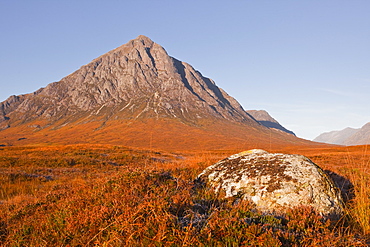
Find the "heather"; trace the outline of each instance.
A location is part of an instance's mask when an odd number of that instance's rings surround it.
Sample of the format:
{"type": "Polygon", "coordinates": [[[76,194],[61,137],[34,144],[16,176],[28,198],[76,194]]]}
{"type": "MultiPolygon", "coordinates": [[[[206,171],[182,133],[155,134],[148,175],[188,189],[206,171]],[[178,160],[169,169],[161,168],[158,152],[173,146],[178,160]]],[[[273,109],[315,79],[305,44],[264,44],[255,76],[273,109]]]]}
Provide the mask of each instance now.
{"type": "Polygon", "coordinates": [[[0,230],[0,244],[6,246],[366,246],[369,232],[369,196],[370,190],[366,185],[369,179],[367,166],[369,158],[363,147],[349,149],[305,150],[295,150],[306,155],[324,168],[347,179],[353,186],[348,195],[346,215],[338,221],[325,220],[311,208],[296,207],[280,216],[265,214],[256,211],[250,203],[235,198],[223,199],[222,194],[216,194],[207,188],[195,185],[193,181],[204,168],[237,151],[233,150],[192,152],[170,152],[142,150],[110,145],[70,145],[68,146],[44,146],[2,147],[0,151],[0,230]]]}

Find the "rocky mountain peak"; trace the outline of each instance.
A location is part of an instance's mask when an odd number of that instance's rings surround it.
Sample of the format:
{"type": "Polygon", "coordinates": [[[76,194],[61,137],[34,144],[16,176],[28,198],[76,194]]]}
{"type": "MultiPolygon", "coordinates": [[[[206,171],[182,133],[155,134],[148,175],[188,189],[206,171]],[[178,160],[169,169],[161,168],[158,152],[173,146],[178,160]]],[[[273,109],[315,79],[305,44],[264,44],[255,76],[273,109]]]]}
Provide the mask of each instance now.
{"type": "Polygon", "coordinates": [[[205,77],[189,64],[169,56],[164,48],[147,37],[141,35],[136,38],[98,57],[64,78],[30,94],[9,97],[6,101],[0,103],[0,145],[12,145],[32,143],[109,143],[150,148],[154,147],[175,149],[180,148],[239,148],[244,146],[263,147],[276,141],[276,145],[298,143],[304,143],[304,141],[280,131],[268,131],[268,127],[248,114],[237,101],[216,85],[212,79],[205,77]]]}
{"type": "Polygon", "coordinates": [[[139,35],[137,38],[132,40],[133,44],[135,44],[139,42],[139,43],[141,42],[144,46],[148,46],[149,47],[153,45],[154,43],[150,38],[144,35],[139,35]]]}
{"type": "Polygon", "coordinates": [[[99,115],[105,118],[124,119],[153,118],[176,118],[185,123],[197,124],[201,119],[225,119],[229,121],[256,123],[243,109],[239,103],[216,85],[211,79],[205,77],[190,65],[169,56],[164,48],[154,42],[146,36],[140,35],[135,39],[95,59],[61,80],[50,84],[34,93],[16,98],[11,98],[1,104],[2,114],[1,120],[4,126],[10,126],[20,118],[25,122],[41,118],[46,120],[50,123],[69,117],[79,115],[91,120],[99,115]]]}

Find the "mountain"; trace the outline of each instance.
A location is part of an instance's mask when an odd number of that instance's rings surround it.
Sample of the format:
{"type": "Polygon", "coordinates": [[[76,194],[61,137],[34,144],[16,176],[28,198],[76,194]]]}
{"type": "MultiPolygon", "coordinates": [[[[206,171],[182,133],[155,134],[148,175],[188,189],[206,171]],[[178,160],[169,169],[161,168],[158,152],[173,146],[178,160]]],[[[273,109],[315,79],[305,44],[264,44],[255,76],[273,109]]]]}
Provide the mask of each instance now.
{"type": "Polygon", "coordinates": [[[39,143],[61,144],[80,143],[107,143],[150,148],[183,149],[202,149],[247,147],[262,147],[268,143],[272,145],[306,145],[307,141],[276,131],[271,132],[269,128],[262,125],[246,112],[238,102],[215,84],[211,79],[205,77],[190,65],[169,56],[164,48],[143,35],[99,57],[57,82],[51,83],[33,93],[10,97],[0,104],[0,145],[19,145],[39,143]]]}
{"type": "Polygon", "coordinates": [[[360,129],[356,129],[348,127],[342,130],[336,131],[326,132],[321,134],[312,141],[334,144],[343,145],[347,139],[357,132],[360,129]]]}
{"type": "Polygon", "coordinates": [[[370,122],[363,126],[359,129],[349,128],[349,127],[339,131],[333,131],[324,133],[315,138],[313,141],[328,143],[332,144],[347,145],[359,145],[370,144],[370,122]]]}
{"type": "Polygon", "coordinates": [[[370,144],[370,122],[369,122],[356,131],[356,132],[345,140],[344,144],[349,145],[359,145],[370,144]]]}
{"type": "Polygon", "coordinates": [[[256,120],[261,124],[266,127],[273,129],[282,131],[295,136],[294,132],[288,130],[282,126],[279,122],[269,115],[269,113],[264,110],[247,110],[248,115],[249,114],[256,120]]]}
{"type": "Polygon", "coordinates": [[[249,115],[245,112],[237,101],[228,95],[211,80],[202,76],[199,72],[194,70],[189,64],[181,62],[168,56],[165,50],[145,36],[139,36],[138,38],[94,60],[60,81],[48,85],[32,94],[11,97],[1,104],[0,119],[9,125],[17,120],[28,121],[41,118],[46,119],[51,123],[67,117],[73,116],[77,113],[86,113],[88,118],[92,116],[111,116],[130,119],[149,117],[158,118],[162,117],[179,118],[185,122],[195,123],[201,118],[213,117],[243,122],[253,122],[249,115]]]}

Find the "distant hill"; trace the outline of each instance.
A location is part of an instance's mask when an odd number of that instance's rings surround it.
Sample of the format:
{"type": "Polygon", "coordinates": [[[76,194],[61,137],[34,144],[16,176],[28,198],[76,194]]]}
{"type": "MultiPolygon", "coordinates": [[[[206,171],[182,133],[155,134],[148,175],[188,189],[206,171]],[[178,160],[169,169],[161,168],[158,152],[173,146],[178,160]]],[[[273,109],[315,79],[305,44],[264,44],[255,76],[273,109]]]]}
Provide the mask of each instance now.
{"type": "Polygon", "coordinates": [[[363,126],[357,131],[355,133],[345,140],[344,144],[349,145],[357,145],[370,144],[370,122],[363,126]]]}
{"type": "Polygon", "coordinates": [[[269,128],[279,130],[295,136],[295,133],[292,131],[288,130],[284,127],[276,120],[272,117],[271,117],[267,111],[263,110],[247,110],[247,114],[248,113],[252,116],[260,123],[264,126],[269,128]]]}
{"type": "Polygon", "coordinates": [[[324,133],[315,138],[313,141],[328,143],[332,144],[347,145],[359,145],[370,144],[370,122],[369,122],[359,129],[349,128],[349,127],[339,131],[333,131],[324,133]]]}
{"type": "Polygon", "coordinates": [[[0,145],[19,145],[39,143],[60,143],[64,144],[81,143],[108,143],[139,147],[169,149],[199,149],[258,148],[289,145],[312,145],[313,143],[274,129],[287,131],[266,113],[257,115],[246,112],[236,99],[230,96],[210,79],[205,77],[189,64],[169,56],[163,47],[143,35],[101,56],[59,81],[52,83],[30,94],[12,96],[0,104],[0,145]]]}
{"type": "Polygon", "coordinates": [[[314,141],[326,143],[343,145],[345,141],[359,130],[360,129],[356,129],[348,127],[342,130],[336,131],[326,132],[321,134],[312,141],[314,141]]]}

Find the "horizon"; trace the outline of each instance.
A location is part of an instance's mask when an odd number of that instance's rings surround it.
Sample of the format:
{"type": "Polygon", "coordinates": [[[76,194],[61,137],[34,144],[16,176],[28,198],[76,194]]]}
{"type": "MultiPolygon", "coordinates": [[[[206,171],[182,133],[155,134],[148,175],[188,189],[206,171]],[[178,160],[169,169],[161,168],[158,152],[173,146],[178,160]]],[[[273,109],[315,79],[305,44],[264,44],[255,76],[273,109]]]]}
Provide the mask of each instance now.
{"type": "Polygon", "coordinates": [[[370,121],[370,109],[366,107],[367,97],[370,93],[370,77],[368,68],[370,63],[370,51],[367,46],[370,38],[368,9],[370,2],[360,1],[355,2],[337,1],[314,2],[309,1],[251,2],[236,2],[225,4],[219,0],[208,4],[204,2],[183,3],[140,1],[126,3],[89,1],[50,3],[41,1],[0,3],[3,38],[0,43],[3,48],[0,70],[2,76],[0,98],[1,102],[10,96],[31,93],[72,73],[92,60],[142,34],[165,48],[170,56],[190,64],[205,76],[210,78],[243,106],[244,110],[265,110],[282,125],[293,132],[299,137],[310,140],[325,132],[343,129],[347,127],[359,128],[370,121]]]}

